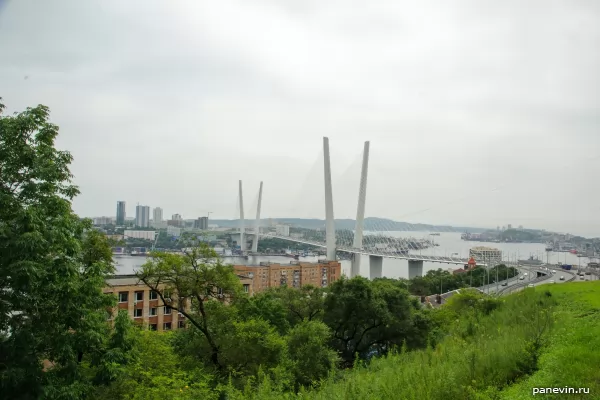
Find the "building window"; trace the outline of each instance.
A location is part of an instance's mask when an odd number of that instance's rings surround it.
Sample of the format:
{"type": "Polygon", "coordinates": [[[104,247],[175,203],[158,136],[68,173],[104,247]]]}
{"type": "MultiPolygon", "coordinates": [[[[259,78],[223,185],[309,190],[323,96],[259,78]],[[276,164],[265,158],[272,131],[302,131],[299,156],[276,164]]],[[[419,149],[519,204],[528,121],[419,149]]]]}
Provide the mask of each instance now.
{"type": "Polygon", "coordinates": [[[158,312],[157,313],[157,309],[156,307],[152,307],[151,309],[150,307],[150,316],[157,316],[158,312]]]}
{"type": "Polygon", "coordinates": [[[154,291],[150,291],[149,296],[149,300],[157,300],[158,298],[158,293],[154,291]]]}
{"type": "Polygon", "coordinates": [[[166,315],[171,315],[171,308],[164,306],[163,309],[164,307],[163,314],[166,315]]]}
{"type": "Polygon", "coordinates": [[[180,320],[179,322],[178,320],[178,328],[185,328],[185,321],[180,320]]]}
{"type": "Polygon", "coordinates": [[[119,292],[119,303],[127,303],[128,301],[128,292],[119,292]]]}
{"type": "Polygon", "coordinates": [[[251,285],[247,284],[244,284],[243,287],[245,293],[248,293],[249,291],[249,286],[251,285]]]}
{"type": "Polygon", "coordinates": [[[135,292],[135,302],[142,302],[143,300],[143,292],[139,291],[140,292],[135,292]]]}
{"type": "Polygon", "coordinates": [[[163,330],[168,331],[166,330],[171,330],[171,328],[172,324],[169,322],[163,324],[163,330]]]}
{"type": "Polygon", "coordinates": [[[141,318],[143,314],[143,309],[139,308],[135,309],[134,310],[134,318],[141,318]]]}
{"type": "Polygon", "coordinates": [[[149,327],[150,330],[153,331],[157,331],[157,324],[150,324],[149,327]]]}
{"type": "Polygon", "coordinates": [[[167,290],[166,289],[163,293],[163,296],[165,300],[170,299],[171,299],[171,292],[167,290]]]}

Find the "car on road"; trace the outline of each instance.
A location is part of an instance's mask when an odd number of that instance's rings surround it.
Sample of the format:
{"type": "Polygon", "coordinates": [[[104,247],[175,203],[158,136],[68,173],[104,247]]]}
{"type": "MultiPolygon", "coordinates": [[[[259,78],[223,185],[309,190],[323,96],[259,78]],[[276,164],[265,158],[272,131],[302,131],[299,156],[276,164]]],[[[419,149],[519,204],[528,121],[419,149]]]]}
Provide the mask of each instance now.
{"type": "Polygon", "coordinates": [[[507,286],[507,282],[503,282],[502,285],[503,286],[507,286]]]}
{"type": "Polygon", "coordinates": [[[526,277],[522,276],[518,279],[520,280],[524,280],[525,278],[526,277]]]}
{"type": "Polygon", "coordinates": [[[560,276],[559,280],[560,279],[561,280],[565,280],[564,276],[560,276]]]}
{"type": "Polygon", "coordinates": [[[553,272],[555,275],[556,271],[557,270],[552,270],[552,274],[553,272]]]}
{"type": "Polygon", "coordinates": [[[550,284],[554,284],[555,282],[555,280],[550,280],[549,282],[550,284]]]}
{"type": "Polygon", "coordinates": [[[582,275],[581,277],[580,275],[580,279],[583,280],[586,278],[582,275]]]}
{"type": "Polygon", "coordinates": [[[591,275],[591,274],[588,270],[587,272],[586,270],[585,275],[591,275]]]}
{"type": "Polygon", "coordinates": [[[529,283],[528,288],[533,288],[534,286],[534,284],[530,284],[529,283]]]}

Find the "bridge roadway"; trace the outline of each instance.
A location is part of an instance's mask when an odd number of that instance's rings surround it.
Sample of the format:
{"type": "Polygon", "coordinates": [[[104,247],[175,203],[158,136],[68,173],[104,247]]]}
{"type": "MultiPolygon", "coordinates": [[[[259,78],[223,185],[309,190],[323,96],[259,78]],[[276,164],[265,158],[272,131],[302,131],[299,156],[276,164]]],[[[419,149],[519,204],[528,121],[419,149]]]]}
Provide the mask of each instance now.
{"type": "MultiPolygon", "coordinates": [[[[466,265],[469,259],[447,257],[445,256],[432,256],[416,254],[403,254],[369,250],[363,249],[357,249],[352,247],[342,246],[337,246],[336,251],[372,256],[399,259],[404,259],[410,261],[418,261],[442,263],[461,265],[466,265]]],[[[321,242],[313,241],[301,238],[297,238],[269,233],[259,233],[259,236],[265,237],[276,238],[292,242],[312,245],[312,246],[325,248],[326,244],[321,242]]],[[[245,234],[255,234],[255,232],[249,231],[245,234]]],[[[515,263],[505,263],[505,265],[510,266],[515,263]]],[[[479,264],[477,265],[485,266],[485,264],[479,264]]]]}

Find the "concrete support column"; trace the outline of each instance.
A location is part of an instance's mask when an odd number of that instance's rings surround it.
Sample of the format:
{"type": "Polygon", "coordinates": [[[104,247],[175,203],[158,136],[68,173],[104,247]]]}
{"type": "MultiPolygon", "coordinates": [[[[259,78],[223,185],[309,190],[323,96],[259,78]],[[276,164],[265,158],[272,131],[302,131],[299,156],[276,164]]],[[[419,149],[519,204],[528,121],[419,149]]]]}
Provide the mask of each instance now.
{"type": "Polygon", "coordinates": [[[416,277],[422,277],[423,275],[423,261],[417,260],[408,260],[408,279],[412,279],[416,277]]]}
{"type": "Polygon", "coordinates": [[[256,216],[254,231],[255,233],[252,246],[252,250],[255,254],[258,250],[258,241],[259,237],[260,221],[261,205],[262,197],[263,183],[261,180],[260,185],[259,192],[257,209],[256,216]]]}
{"type": "Polygon", "coordinates": [[[244,210],[243,201],[242,180],[239,180],[239,195],[240,217],[240,250],[243,252],[245,249],[245,237],[244,239],[245,227],[244,210]]]}
{"type": "Polygon", "coordinates": [[[358,253],[353,253],[351,264],[350,278],[353,278],[360,275],[360,268],[362,255],[358,253]]]}
{"type": "Polygon", "coordinates": [[[336,261],[336,245],[335,228],[333,202],[332,185],[329,145],[328,138],[324,136],[323,140],[324,162],[324,173],[325,195],[326,226],[326,243],[327,261],[336,261]]]}
{"type": "Polygon", "coordinates": [[[382,271],[383,257],[381,256],[375,256],[371,255],[369,256],[370,268],[370,279],[372,280],[376,278],[381,278],[382,276],[382,271]]]}

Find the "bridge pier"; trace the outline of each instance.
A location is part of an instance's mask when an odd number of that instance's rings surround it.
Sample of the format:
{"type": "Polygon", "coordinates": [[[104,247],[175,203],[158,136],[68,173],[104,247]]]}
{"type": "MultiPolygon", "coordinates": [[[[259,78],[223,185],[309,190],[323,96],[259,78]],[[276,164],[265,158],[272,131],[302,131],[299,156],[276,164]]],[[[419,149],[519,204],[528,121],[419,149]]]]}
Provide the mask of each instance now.
{"type": "Polygon", "coordinates": [[[408,260],[408,279],[412,279],[416,277],[422,277],[423,275],[423,261],[419,260],[408,260]]]}
{"type": "Polygon", "coordinates": [[[360,253],[352,253],[351,268],[350,274],[350,278],[353,278],[360,275],[361,255],[360,253]]]}
{"type": "MultiPolygon", "coordinates": [[[[370,268],[370,278],[371,280],[382,277],[382,269],[383,257],[381,256],[375,256],[371,255],[369,256],[370,268]]],[[[360,257],[359,253],[356,255],[360,257]]]]}

